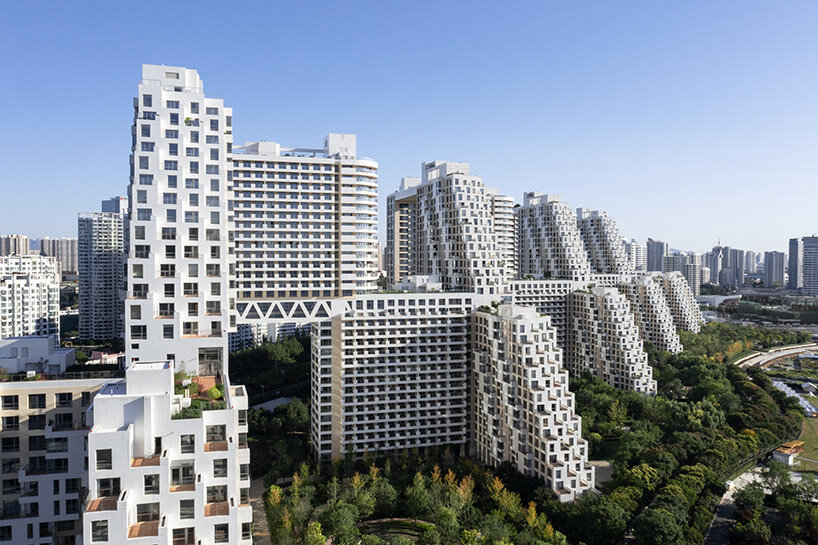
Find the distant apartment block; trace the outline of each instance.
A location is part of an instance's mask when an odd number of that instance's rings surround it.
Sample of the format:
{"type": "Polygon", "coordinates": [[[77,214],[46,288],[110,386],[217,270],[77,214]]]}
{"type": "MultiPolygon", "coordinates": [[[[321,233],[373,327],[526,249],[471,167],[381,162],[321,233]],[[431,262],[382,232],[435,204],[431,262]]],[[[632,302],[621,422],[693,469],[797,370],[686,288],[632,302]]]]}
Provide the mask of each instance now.
{"type": "Polygon", "coordinates": [[[60,292],[59,268],[55,258],[31,254],[0,257],[0,338],[33,335],[44,335],[59,334],[60,292]]]}
{"type": "Polygon", "coordinates": [[[798,289],[807,295],[818,295],[818,236],[809,236],[807,237],[795,238],[791,239],[789,244],[790,252],[788,273],[789,277],[788,287],[791,289],[798,289]]]}
{"type": "Polygon", "coordinates": [[[124,339],[124,306],[126,254],[125,241],[125,216],[124,212],[80,213],[78,219],[79,261],[79,338],[89,340],[101,340],[124,339]]]}
{"type": "Polygon", "coordinates": [[[643,272],[647,271],[647,246],[638,243],[635,239],[631,239],[629,242],[625,242],[625,246],[631,270],[639,272],[643,272]]]}
{"type": "Polygon", "coordinates": [[[765,287],[770,287],[783,286],[784,282],[785,260],[786,256],[783,252],[771,251],[764,252],[764,266],[762,280],[765,287]]]}
{"type": "Polygon", "coordinates": [[[629,281],[620,282],[616,287],[629,301],[639,329],[641,340],[649,342],[659,349],[675,353],[681,352],[683,348],[677,333],[674,318],[665,296],[661,275],[654,274],[635,277],[629,281]]]}
{"type": "Polygon", "coordinates": [[[697,333],[701,330],[701,325],[704,321],[696,299],[685,277],[680,272],[670,272],[660,276],[665,297],[673,317],[676,328],[697,333]]]}
{"type": "Polygon", "coordinates": [[[387,283],[391,286],[407,281],[410,277],[417,274],[416,251],[416,234],[418,217],[417,210],[417,187],[420,183],[420,178],[404,177],[401,181],[399,190],[387,196],[386,220],[386,236],[385,263],[387,275],[387,283]]]}
{"type": "Polygon", "coordinates": [[[11,235],[0,235],[0,257],[12,255],[24,255],[30,253],[30,240],[28,236],[16,234],[11,235]]]}
{"type": "Polygon", "coordinates": [[[647,271],[663,271],[663,265],[664,257],[669,254],[669,247],[667,243],[649,238],[646,245],[647,251],[647,271]]]}
{"type": "Polygon", "coordinates": [[[40,254],[44,256],[55,257],[59,263],[61,273],[76,273],[78,270],[78,238],[53,238],[45,237],[40,240],[40,254]]]}
{"type": "Polygon", "coordinates": [[[568,389],[568,374],[562,366],[562,350],[557,346],[556,333],[548,317],[543,317],[532,307],[500,305],[496,312],[477,311],[473,317],[472,342],[471,434],[470,451],[483,463],[493,466],[509,461],[522,475],[540,477],[561,501],[570,501],[594,486],[594,468],[588,464],[588,444],[581,436],[581,418],[575,414],[574,396],[568,389]]]}
{"type": "Polygon", "coordinates": [[[592,269],[595,273],[604,274],[624,274],[633,270],[629,259],[627,250],[615,221],[605,212],[580,208],[577,211],[578,227],[592,269]]]}

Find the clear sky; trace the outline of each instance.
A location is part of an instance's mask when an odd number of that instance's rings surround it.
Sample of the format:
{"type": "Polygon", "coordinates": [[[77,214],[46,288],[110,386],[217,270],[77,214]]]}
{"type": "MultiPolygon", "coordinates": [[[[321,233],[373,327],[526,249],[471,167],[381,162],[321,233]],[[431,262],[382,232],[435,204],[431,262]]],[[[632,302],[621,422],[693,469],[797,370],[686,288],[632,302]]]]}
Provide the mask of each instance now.
{"type": "Polygon", "coordinates": [[[18,232],[32,236],[76,236],[76,212],[97,210],[101,199],[126,192],[132,106],[142,63],[177,65],[198,69],[208,94],[221,95],[234,110],[235,143],[263,139],[294,147],[319,147],[326,132],[357,133],[359,153],[379,160],[381,206],[403,176],[419,176],[421,162],[435,159],[470,162],[473,173],[519,199],[530,190],[561,194],[571,205],[607,210],[618,222],[622,235],[643,240],[652,235],[678,248],[704,251],[717,242],[752,250],[785,249],[787,238],[818,232],[818,2],[650,2],[258,2],[0,2],[0,100],[4,111],[0,143],[0,233],[18,232]]]}

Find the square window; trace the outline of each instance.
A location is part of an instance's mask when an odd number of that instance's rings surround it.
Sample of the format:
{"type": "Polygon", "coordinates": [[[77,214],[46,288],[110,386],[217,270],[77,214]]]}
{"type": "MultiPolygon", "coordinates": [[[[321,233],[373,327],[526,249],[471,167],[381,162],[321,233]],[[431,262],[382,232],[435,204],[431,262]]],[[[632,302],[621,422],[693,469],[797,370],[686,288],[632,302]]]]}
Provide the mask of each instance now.
{"type": "Polygon", "coordinates": [[[159,474],[150,474],[144,476],[144,494],[159,494],[159,474]]]}
{"type": "Polygon", "coordinates": [[[112,449],[98,449],[96,452],[96,470],[112,470],[112,449]]]}
{"type": "Polygon", "coordinates": [[[91,543],[102,542],[108,542],[109,537],[108,530],[108,520],[104,520],[100,521],[91,521],[91,543]]]}

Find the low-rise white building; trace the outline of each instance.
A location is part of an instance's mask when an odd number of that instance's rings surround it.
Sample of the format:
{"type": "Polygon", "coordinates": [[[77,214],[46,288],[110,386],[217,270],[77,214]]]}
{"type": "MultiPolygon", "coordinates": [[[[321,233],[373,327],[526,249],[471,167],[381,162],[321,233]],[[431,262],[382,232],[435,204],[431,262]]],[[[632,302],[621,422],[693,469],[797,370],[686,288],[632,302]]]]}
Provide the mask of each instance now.
{"type": "Polygon", "coordinates": [[[58,335],[41,335],[40,336],[8,337],[0,340],[0,368],[6,373],[20,373],[61,374],[69,367],[75,363],[75,348],[60,348],[58,335]]]}
{"type": "MultiPolygon", "coordinates": [[[[244,388],[224,383],[224,402],[200,406],[187,394],[176,395],[172,362],[137,362],[130,363],[124,383],[108,385],[96,396],[92,407],[93,425],[88,436],[88,471],[89,493],[83,520],[85,543],[127,543],[136,545],[177,544],[252,543],[251,521],[249,459],[250,455],[247,443],[247,398],[244,388]]],[[[198,376],[190,384],[197,389],[216,384],[215,377],[198,376]]]]}
{"type": "Polygon", "coordinates": [[[0,338],[16,336],[59,334],[60,292],[60,281],[58,264],[55,258],[31,254],[0,257],[0,338]]]}

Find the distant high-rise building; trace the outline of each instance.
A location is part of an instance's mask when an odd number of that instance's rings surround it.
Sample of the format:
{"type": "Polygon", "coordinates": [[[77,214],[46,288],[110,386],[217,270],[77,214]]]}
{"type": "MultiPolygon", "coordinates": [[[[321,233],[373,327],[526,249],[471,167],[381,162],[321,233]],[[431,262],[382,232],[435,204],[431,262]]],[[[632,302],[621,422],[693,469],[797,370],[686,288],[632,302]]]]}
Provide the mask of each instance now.
{"type": "Polygon", "coordinates": [[[700,295],[702,279],[701,265],[702,257],[693,252],[685,253],[676,253],[665,256],[663,260],[663,265],[662,272],[666,273],[677,271],[682,273],[695,296],[700,295]]]}
{"type": "Polygon", "coordinates": [[[420,183],[420,178],[404,177],[401,181],[399,190],[387,196],[387,210],[385,262],[388,284],[392,285],[407,281],[408,278],[417,274],[416,254],[417,194],[417,187],[420,183]]]}
{"type": "Polygon", "coordinates": [[[784,282],[785,256],[784,252],[772,251],[767,251],[764,255],[764,271],[762,276],[762,280],[765,287],[771,287],[782,286],[784,282]]]}
{"type": "Polygon", "coordinates": [[[517,230],[517,218],[514,212],[515,205],[513,197],[502,195],[495,189],[489,187],[489,193],[491,197],[494,232],[500,270],[501,270],[505,279],[512,279],[517,277],[518,273],[517,230]]]}
{"type": "Polygon", "coordinates": [[[59,335],[60,303],[60,280],[59,267],[55,258],[31,254],[0,257],[0,334],[0,338],[36,335],[59,335]]]}
{"type": "Polygon", "coordinates": [[[604,212],[581,208],[577,208],[577,214],[578,226],[589,261],[594,272],[602,274],[623,274],[632,270],[625,245],[614,220],[604,212]]]}
{"type": "Polygon", "coordinates": [[[757,272],[757,267],[756,252],[747,250],[749,251],[745,251],[745,262],[744,266],[745,274],[753,274],[757,272]]]}
{"type": "Polygon", "coordinates": [[[30,240],[28,236],[16,234],[11,235],[4,235],[0,236],[0,257],[12,255],[24,255],[30,253],[30,240]]]}
{"type": "Polygon", "coordinates": [[[128,210],[128,198],[123,196],[116,196],[102,201],[101,208],[101,212],[106,213],[111,213],[126,214],[128,210]]]}
{"type": "Polygon", "coordinates": [[[788,289],[796,290],[803,288],[803,259],[804,255],[803,238],[792,238],[789,242],[789,255],[787,272],[788,278],[788,289]]]}
{"type": "Polygon", "coordinates": [[[664,258],[669,252],[669,247],[667,243],[649,238],[647,242],[647,271],[663,271],[663,262],[664,258]]]}
{"type": "Polygon", "coordinates": [[[107,340],[124,339],[125,246],[125,226],[124,215],[127,209],[120,206],[120,201],[113,199],[102,203],[102,209],[118,209],[122,212],[80,213],[78,219],[79,263],[79,334],[81,339],[107,340]]]}
{"type": "Polygon", "coordinates": [[[625,242],[625,246],[629,261],[631,265],[631,269],[638,272],[642,272],[647,271],[647,246],[638,243],[634,238],[629,242],[625,242]]]}
{"type": "Polygon", "coordinates": [[[518,229],[519,275],[524,278],[530,276],[539,279],[588,280],[592,271],[578,225],[575,212],[568,204],[561,201],[559,195],[530,192],[524,195],[523,206],[515,208],[518,220],[518,229]]]}
{"type": "Polygon", "coordinates": [[[818,295],[818,236],[808,236],[799,238],[790,239],[790,252],[788,273],[789,277],[788,287],[791,289],[801,289],[805,295],[818,295]]]}
{"type": "Polygon", "coordinates": [[[57,258],[61,273],[76,273],[78,270],[78,242],[77,238],[54,238],[45,237],[40,240],[40,251],[41,255],[57,258]]]}

